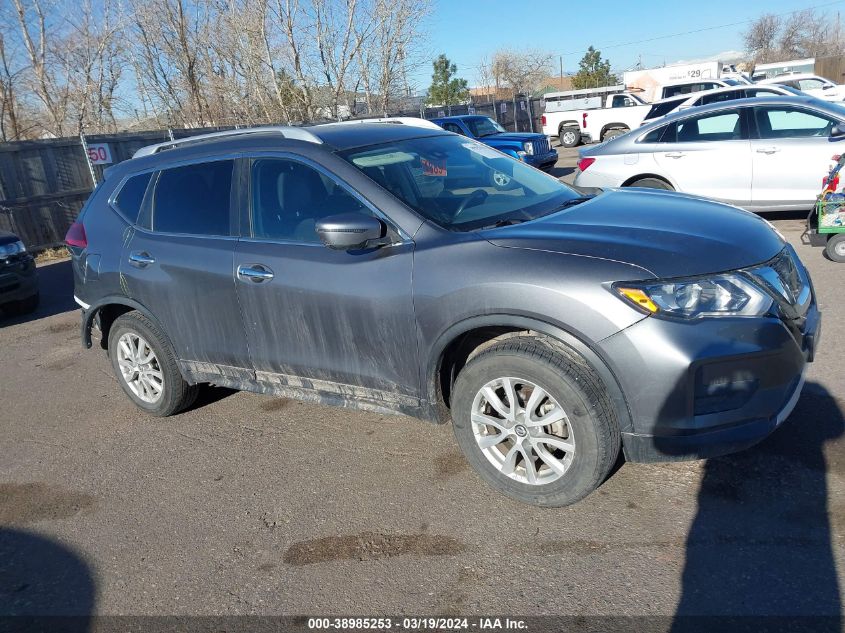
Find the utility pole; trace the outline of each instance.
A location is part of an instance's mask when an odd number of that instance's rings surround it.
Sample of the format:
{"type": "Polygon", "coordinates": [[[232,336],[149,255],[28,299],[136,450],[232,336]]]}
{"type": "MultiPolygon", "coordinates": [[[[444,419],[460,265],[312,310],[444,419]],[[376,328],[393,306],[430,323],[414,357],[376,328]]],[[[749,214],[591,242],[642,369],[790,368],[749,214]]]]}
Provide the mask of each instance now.
{"type": "Polygon", "coordinates": [[[562,91],[564,90],[563,81],[563,75],[564,77],[563,68],[563,56],[560,56],[559,61],[560,59],[560,90],[562,91]]]}

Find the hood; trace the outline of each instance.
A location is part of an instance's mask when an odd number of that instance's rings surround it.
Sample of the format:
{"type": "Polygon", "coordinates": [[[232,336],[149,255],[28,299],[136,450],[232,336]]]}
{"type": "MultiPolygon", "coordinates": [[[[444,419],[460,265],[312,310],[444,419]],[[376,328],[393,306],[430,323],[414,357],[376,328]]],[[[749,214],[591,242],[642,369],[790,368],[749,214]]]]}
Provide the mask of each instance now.
{"type": "Polygon", "coordinates": [[[498,140],[514,142],[536,141],[546,138],[544,134],[534,133],[503,132],[477,138],[478,141],[487,142],[491,140],[498,140]]]}
{"type": "Polygon", "coordinates": [[[19,240],[19,239],[15,234],[8,232],[0,230],[0,245],[4,245],[6,244],[13,243],[19,240]]]}
{"type": "Polygon", "coordinates": [[[627,263],[644,269],[643,277],[671,278],[727,271],[755,265],[771,259],[784,247],[784,243],[766,221],[751,213],[698,197],[656,190],[633,189],[606,191],[592,199],[562,212],[522,224],[486,230],[484,237],[496,246],[531,249],[595,257],[627,263]]]}

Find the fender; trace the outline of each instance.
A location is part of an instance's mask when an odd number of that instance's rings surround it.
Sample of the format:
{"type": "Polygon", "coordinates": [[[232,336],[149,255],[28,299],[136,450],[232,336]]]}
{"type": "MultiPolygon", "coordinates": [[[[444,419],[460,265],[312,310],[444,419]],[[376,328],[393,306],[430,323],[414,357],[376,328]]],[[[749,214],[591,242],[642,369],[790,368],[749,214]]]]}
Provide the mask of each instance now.
{"type": "MultiPolygon", "coordinates": [[[[81,324],[81,336],[83,348],[88,349],[92,347],[91,333],[94,319],[100,309],[107,305],[124,305],[140,312],[153,322],[166,337],[168,335],[157,318],[144,306],[135,300],[123,295],[108,295],[90,306],[87,310],[83,310],[83,314],[81,324]]],[[[168,343],[172,344],[168,337],[168,343]]]]}
{"type": "Polygon", "coordinates": [[[608,362],[587,342],[568,331],[561,328],[533,318],[510,314],[492,314],[468,318],[451,326],[439,336],[432,346],[427,363],[425,380],[428,399],[434,409],[438,400],[437,384],[441,358],[447,346],[459,336],[477,328],[493,326],[510,327],[534,331],[544,334],[570,347],[583,357],[590,366],[601,378],[607,389],[617,415],[620,431],[633,431],[632,417],[625,396],[617,379],[608,362]]]}
{"type": "Polygon", "coordinates": [[[602,126],[600,134],[600,138],[603,137],[606,132],[611,129],[624,129],[630,131],[631,129],[629,125],[625,123],[621,122],[612,122],[602,126]]]}

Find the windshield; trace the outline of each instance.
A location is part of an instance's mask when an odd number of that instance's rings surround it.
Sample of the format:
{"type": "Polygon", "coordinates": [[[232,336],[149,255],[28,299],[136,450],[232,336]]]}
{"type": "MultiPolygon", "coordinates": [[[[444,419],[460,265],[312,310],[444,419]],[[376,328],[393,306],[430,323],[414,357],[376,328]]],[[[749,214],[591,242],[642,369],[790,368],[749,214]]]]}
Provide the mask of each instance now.
{"type": "Polygon", "coordinates": [[[471,132],[474,137],[479,138],[499,133],[505,132],[506,130],[494,120],[487,117],[480,117],[482,118],[469,119],[465,120],[465,124],[469,127],[471,132]]]}
{"type": "Polygon", "coordinates": [[[530,220],[552,213],[566,206],[569,201],[580,199],[577,193],[554,178],[471,139],[449,135],[404,140],[339,153],[342,157],[424,217],[449,230],[463,231],[530,220]]]}

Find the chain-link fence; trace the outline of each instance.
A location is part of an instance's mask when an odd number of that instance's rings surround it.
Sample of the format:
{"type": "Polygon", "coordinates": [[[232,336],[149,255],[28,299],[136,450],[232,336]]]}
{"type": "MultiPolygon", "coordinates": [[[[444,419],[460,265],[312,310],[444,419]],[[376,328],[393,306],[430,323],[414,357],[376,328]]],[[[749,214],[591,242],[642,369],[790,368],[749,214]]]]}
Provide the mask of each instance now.
{"type": "MultiPolygon", "coordinates": [[[[130,158],[141,147],[175,138],[234,128],[234,126],[212,128],[167,130],[13,142],[0,144],[0,230],[10,231],[18,235],[31,250],[38,250],[62,244],[67,230],[76,217],[96,182],[102,181],[104,168],[130,158]]],[[[412,111],[392,112],[390,116],[409,116],[431,118],[454,115],[476,114],[490,116],[509,131],[541,132],[542,99],[519,98],[447,107],[426,107],[412,111]]]]}

